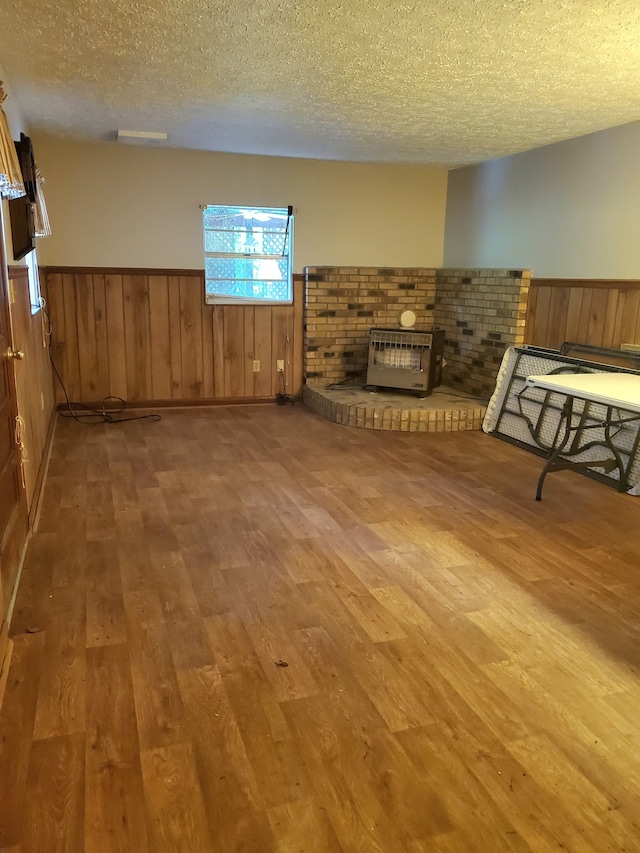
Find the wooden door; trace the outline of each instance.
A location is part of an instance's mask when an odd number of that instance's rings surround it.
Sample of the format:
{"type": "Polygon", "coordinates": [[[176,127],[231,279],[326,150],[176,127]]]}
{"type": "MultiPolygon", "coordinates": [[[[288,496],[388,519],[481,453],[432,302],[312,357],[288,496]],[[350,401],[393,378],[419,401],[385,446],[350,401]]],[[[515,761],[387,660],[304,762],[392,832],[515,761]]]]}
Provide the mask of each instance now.
{"type": "Polygon", "coordinates": [[[0,703],[2,698],[2,687],[8,664],[10,648],[8,633],[7,615],[28,531],[28,517],[26,495],[22,480],[19,449],[16,442],[17,404],[13,359],[11,355],[14,345],[11,333],[8,277],[3,235],[2,210],[0,201],[0,703]]]}

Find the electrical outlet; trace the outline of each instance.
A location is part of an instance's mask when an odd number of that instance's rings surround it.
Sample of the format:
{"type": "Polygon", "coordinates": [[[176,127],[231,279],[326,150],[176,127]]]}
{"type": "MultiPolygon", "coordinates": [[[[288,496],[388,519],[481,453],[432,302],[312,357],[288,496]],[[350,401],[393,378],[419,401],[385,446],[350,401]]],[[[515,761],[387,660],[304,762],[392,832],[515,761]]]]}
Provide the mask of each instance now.
{"type": "Polygon", "coordinates": [[[260,372],[261,368],[259,360],[253,360],[253,372],[255,373],[260,372]]]}
{"type": "Polygon", "coordinates": [[[277,371],[280,372],[284,372],[285,367],[285,363],[284,359],[278,359],[277,362],[277,371]]]}

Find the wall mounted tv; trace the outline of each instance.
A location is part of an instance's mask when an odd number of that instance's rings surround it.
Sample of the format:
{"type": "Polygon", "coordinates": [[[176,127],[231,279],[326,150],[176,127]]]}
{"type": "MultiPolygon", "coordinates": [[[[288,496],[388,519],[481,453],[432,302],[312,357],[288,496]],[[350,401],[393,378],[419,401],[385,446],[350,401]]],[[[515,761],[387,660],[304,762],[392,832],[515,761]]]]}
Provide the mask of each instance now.
{"type": "Polygon", "coordinates": [[[33,209],[33,204],[36,200],[37,194],[36,170],[32,143],[30,138],[21,132],[19,140],[14,142],[24,184],[26,195],[17,199],[9,200],[9,206],[14,260],[18,260],[22,258],[35,248],[35,231],[33,209]]]}
{"type": "Polygon", "coordinates": [[[35,247],[33,207],[27,195],[16,199],[9,199],[9,211],[14,260],[19,260],[32,251],[35,247]]]}

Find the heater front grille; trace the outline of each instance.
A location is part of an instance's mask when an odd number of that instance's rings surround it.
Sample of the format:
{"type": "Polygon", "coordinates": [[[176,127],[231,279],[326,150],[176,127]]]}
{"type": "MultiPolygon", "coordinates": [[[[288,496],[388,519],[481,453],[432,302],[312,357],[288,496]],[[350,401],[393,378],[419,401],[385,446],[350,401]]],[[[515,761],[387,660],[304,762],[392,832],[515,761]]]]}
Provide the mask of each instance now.
{"type": "Polygon", "coordinates": [[[441,384],[442,354],[444,339],[444,330],[417,331],[371,328],[369,335],[369,352],[367,376],[367,385],[416,391],[420,396],[427,396],[436,385],[441,384]]]}

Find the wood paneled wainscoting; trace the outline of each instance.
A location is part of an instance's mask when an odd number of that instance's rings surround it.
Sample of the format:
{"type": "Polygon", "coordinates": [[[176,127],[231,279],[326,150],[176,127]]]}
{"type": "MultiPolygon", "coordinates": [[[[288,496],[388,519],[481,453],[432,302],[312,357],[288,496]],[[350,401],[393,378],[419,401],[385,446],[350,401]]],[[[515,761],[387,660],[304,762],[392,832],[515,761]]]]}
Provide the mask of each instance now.
{"type": "MultiPolygon", "coordinates": [[[[276,372],[276,360],[286,360],[287,393],[298,397],[302,388],[302,345],[304,277],[294,276],[294,304],[289,306],[208,306],[204,300],[204,275],[202,270],[119,269],[47,267],[42,276],[51,319],[53,361],[73,402],[95,403],[109,396],[121,397],[129,403],[176,405],[271,400],[282,390],[281,375],[276,372]],[[253,372],[253,361],[260,361],[260,372],[253,372]]],[[[59,384],[56,390],[58,403],[64,400],[59,384]]]]}
{"type": "Polygon", "coordinates": [[[618,349],[622,343],[640,343],[640,280],[616,280],[538,279],[532,278],[526,318],[525,342],[533,345],[559,348],[566,341],[618,349]]]}

